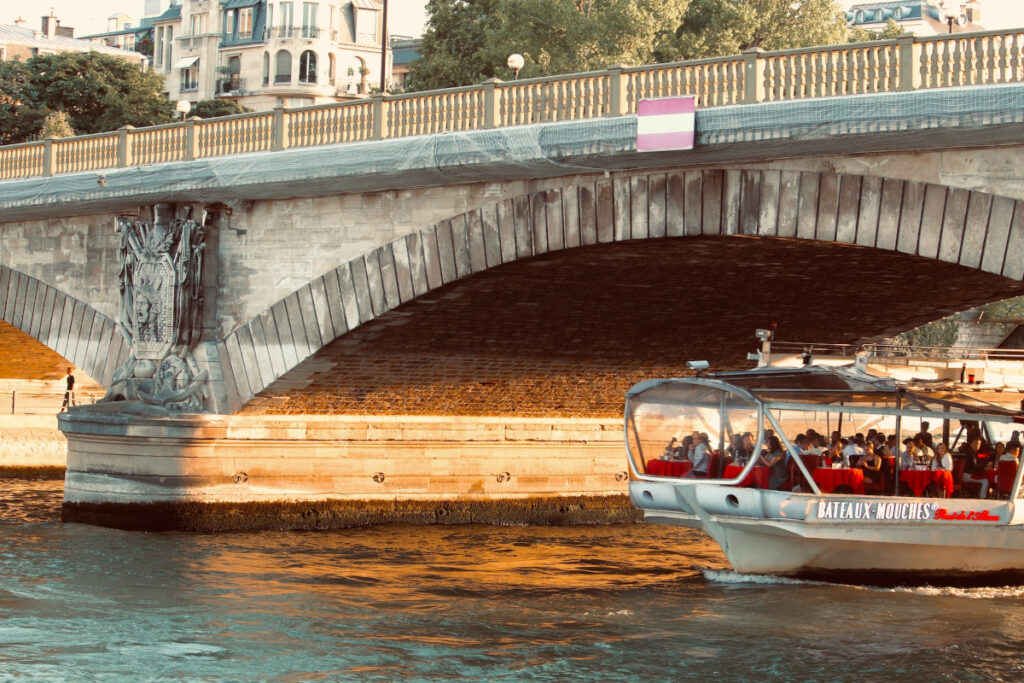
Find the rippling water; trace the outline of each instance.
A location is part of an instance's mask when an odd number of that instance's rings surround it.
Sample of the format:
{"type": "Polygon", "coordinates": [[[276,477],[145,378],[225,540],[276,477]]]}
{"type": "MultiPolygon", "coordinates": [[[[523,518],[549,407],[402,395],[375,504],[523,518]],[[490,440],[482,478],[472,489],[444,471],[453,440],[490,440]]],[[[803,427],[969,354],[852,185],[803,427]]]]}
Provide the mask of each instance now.
{"type": "Polygon", "coordinates": [[[1024,610],[1023,587],[882,589],[763,578],[754,581],[731,573],[718,549],[697,532],[650,525],[594,527],[387,526],[318,533],[146,534],[59,523],[62,483],[0,480],[0,680],[125,680],[282,681],[392,679],[621,680],[1020,680],[1023,676],[1024,610]]]}

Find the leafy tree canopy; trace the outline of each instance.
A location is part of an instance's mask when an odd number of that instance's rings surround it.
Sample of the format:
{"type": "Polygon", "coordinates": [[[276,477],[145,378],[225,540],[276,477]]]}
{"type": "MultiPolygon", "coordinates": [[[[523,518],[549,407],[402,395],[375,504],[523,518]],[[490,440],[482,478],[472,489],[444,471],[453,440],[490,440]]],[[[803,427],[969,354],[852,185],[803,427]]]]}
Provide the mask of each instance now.
{"type": "Polygon", "coordinates": [[[242,113],[251,112],[252,110],[246,107],[241,106],[235,101],[220,99],[198,101],[192,108],[189,115],[200,117],[205,119],[242,113]]]}
{"type": "Polygon", "coordinates": [[[887,38],[903,32],[893,23],[880,35],[861,30],[850,31],[835,0],[606,0],[427,0],[428,25],[420,48],[421,58],[411,64],[407,89],[416,90],[467,85],[491,78],[512,79],[513,73],[506,65],[508,54],[521,53],[526,60],[520,78],[603,69],[615,63],[644,64],[736,54],[753,47],[771,50],[887,38]]]}
{"type": "Polygon", "coordinates": [[[0,141],[7,143],[25,141],[37,135],[47,114],[59,111],[65,112],[70,126],[80,134],[108,131],[127,125],[138,127],[173,121],[173,105],[163,94],[164,83],[162,75],[152,72],[144,72],[139,66],[113,56],[92,52],[35,56],[23,63],[11,61],[0,62],[0,131],[0,141]]]}

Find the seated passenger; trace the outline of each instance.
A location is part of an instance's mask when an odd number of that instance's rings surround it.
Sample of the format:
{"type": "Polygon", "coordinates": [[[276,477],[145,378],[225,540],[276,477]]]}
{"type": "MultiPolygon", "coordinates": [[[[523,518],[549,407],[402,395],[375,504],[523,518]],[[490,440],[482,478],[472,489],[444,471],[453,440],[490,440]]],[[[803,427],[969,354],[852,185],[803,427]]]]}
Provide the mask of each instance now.
{"type": "Polygon", "coordinates": [[[931,459],[930,466],[930,470],[939,470],[952,471],[953,467],[952,457],[945,443],[940,441],[936,446],[934,453],[931,459]]]}
{"type": "Polygon", "coordinates": [[[1019,463],[1019,461],[1021,450],[1021,445],[1016,442],[1012,442],[1006,447],[1006,451],[999,459],[1000,462],[1007,461],[1017,463],[1019,463]]]}
{"type": "Polygon", "coordinates": [[[965,459],[965,465],[961,481],[962,487],[968,494],[976,491],[977,498],[988,498],[993,492],[993,486],[986,474],[986,465],[984,460],[978,458],[979,450],[982,446],[982,441],[980,437],[975,435],[965,444],[961,451],[965,459]]]}
{"type": "Polygon", "coordinates": [[[669,443],[666,447],[660,459],[665,460],[672,460],[676,458],[677,442],[677,437],[672,437],[669,443]]]}
{"type": "Polygon", "coordinates": [[[785,463],[786,457],[780,439],[773,434],[768,440],[768,450],[762,453],[758,461],[758,465],[770,468],[769,479],[769,488],[774,489],[778,489],[788,478],[788,474],[785,463]]]}
{"type": "Polygon", "coordinates": [[[881,471],[882,465],[882,458],[876,453],[874,445],[870,440],[866,445],[866,452],[858,461],[856,466],[862,469],[865,480],[877,485],[882,482],[882,475],[881,471]]]}
{"type": "Polygon", "coordinates": [[[899,470],[905,470],[913,469],[916,462],[917,452],[913,438],[908,437],[903,441],[904,445],[904,449],[899,453],[899,470]]]}
{"type": "Polygon", "coordinates": [[[710,451],[705,442],[703,434],[694,433],[693,440],[695,444],[691,455],[691,459],[693,463],[693,467],[686,476],[689,477],[706,478],[708,475],[708,470],[710,463],[710,451]]]}

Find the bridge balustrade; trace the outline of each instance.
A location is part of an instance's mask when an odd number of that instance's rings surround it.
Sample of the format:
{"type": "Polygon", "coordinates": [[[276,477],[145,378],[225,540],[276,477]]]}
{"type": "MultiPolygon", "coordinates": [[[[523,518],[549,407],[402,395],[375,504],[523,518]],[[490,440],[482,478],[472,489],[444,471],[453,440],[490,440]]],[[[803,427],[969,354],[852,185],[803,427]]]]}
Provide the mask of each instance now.
{"type": "Polygon", "coordinates": [[[442,90],[373,97],[360,100],[202,120],[135,129],[127,126],[115,132],[40,141],[0,147],[0,180],[69,173],[328,144],[634,114],[640,99],[691,94],[702,108],[799,99],[1024,81],[1024,29],[919,37],[908,35],[889,40],[766,52],[755,48],[740,55],[634,67],[616,65],[607,70],[504,82],[494,79],[482,84],[442,90]]]}

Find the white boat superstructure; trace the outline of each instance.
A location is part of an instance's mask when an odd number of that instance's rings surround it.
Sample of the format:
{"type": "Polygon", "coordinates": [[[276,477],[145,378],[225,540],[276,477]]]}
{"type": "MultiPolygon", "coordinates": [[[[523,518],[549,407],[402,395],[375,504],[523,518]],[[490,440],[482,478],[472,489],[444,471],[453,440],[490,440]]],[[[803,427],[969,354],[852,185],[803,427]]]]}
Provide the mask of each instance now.
{"type": "MultiPolygon", "coordinates": [[[[648,521],[702,529],[718,543],[736,572],[787,574],[842,572],[922,572],[930,574],[973,574],[981,572],[1024,571],[1024,513],[1017,504],[1024,468],[1014,468],[1008,498],[927,497],[912,489],[916,478],[951,480],[952,472],[892,472],[885,482],[871,491],[834,485],[838,481],[859,482],[853,468],[814,468],[814,460],[794,445],[793,433],[816,429],[861,431],[868,425],[888,425],[899,435],[916,432],[923,424],[943,425],[943,435],[977,433],[1022,421],[1020,414],[950,391],[902,384],[849,368],[809,367],[799,368],[766,368],[744,372],[641,382],[628,391],[626,405],[626,438],[631,476],[630,496],[648,521]],[[737,433],[756,435],[753,453],[762,453],[762,446],[773,433],[785,447],[788,476],[773,491],[757,473],[758,458],[722,467],[737,433]],[[691,433],[708,436],[706,461],[692,465],[707,467],[709,477],[669,473],[652,465],[670,445],[691,433]]],[[[930,495],[946,494],[941,488],[928,488],[930,495]]]]}

